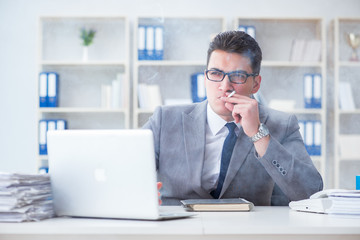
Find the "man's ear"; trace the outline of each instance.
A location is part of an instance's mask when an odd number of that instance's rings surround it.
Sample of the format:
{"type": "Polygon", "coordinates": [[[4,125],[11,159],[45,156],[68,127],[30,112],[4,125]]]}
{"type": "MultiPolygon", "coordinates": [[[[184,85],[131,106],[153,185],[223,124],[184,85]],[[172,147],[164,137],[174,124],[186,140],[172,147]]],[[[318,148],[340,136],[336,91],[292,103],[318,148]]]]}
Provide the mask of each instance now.
{"type": "Polygon", "coordinates": [[[253,82],[252,92],[250,93],[255,94],[260,89],[261,81],[262,80],[261,75],[259,75],[255,77],[253,81],[253,82]]]}

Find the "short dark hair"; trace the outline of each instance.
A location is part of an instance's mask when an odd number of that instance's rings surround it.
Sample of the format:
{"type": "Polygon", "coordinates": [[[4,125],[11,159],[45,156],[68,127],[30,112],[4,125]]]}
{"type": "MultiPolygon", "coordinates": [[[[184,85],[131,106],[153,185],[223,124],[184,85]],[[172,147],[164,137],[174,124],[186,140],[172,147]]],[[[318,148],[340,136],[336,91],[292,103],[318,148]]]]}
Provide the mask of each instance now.
{"type": "Polygon", "coordinates": [[[222,50],[229,53],[237,53],[250,59],[253,72],[259,74],[261,65],[262,57],[262,52],[258,44],[254,38],[242,31],[226,31],[218,34],[215,37],[210,43],[207,55],[207,66],[208,66],[211,55],[213,51],[218,50],[222,50]]]}

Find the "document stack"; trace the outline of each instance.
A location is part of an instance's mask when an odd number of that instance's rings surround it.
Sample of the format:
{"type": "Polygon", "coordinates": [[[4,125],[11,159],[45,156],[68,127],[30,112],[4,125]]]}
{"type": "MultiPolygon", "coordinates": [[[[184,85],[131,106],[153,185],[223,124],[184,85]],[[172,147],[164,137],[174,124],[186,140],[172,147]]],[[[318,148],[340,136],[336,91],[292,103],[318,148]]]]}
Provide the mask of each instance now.
{"type": "Polygon", "coordinates": [[[313,212],[317,213],[334,214],[360,215],[360,190],[333,189],[328,189],[317,192],[309,197],[311,198],[302,200],[290,202],[289,206],[290,208],[298,211],[313,212]]]}
{"type": "Polygon", "coordinates": [[[48,218],[54,217],[53,205],[51,192],[50,177],[48,174],[28,174],[6,173],[0,172],[0,222],[14,222],[33,221],[37,221],[48,218]]]}
{"type": "Polygon", "coordinates": [[[339,191],[334,190],[327,194],[329,199],[332,201],[332,205],[327,211],[327,213],[336,214],[353,214],[360,215],[360,191],[358,190],[337,190],[339,191]]]}

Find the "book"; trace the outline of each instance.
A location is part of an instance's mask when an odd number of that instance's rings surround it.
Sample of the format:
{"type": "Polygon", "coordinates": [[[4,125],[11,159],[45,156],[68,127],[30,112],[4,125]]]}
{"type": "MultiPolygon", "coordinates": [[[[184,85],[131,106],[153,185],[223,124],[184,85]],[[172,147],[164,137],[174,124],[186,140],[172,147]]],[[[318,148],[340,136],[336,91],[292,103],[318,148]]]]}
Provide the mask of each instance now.
{"type": "Polygon", "coordinates": [[[339,82],[339,93],[338,91],[339,97],[339,106],[341,110],[355,110],[355,104],[352,92],[351,84],[348,82],[339,82]]]}
{"type": "Polygon", "coordinates": [[[250,202],[242,198],[231,198],[227,199],[194,199],[182,200],[181,202],[184,208],[189,211],[222,211],[226,212],[231,211],[251,211],[254,207],[253,203],[250,202]]]}

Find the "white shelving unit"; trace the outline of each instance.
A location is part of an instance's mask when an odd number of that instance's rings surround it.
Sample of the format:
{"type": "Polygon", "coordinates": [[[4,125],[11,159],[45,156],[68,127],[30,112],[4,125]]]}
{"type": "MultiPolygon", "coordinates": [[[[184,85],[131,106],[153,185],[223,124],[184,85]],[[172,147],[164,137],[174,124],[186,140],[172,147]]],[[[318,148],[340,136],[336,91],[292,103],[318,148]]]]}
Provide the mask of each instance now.
{"type": "MultiPolygon", "coordinates": [[[[335,45],[334,52],[334,104],[335,124],[334,131],[334,159],[335,165],[334,169],[335,175],[335,188],[342,188],[355,189],[355,176],[360,174],[360,156],[359,151],[360,131],[358,125],[360,121],[360,98],[358,94],[360,87],[360,61],[351,61],[351,46],[347,43],[346,34],[351,33],[360,34],[360,18],[336,18],[334,21],[334,40],[335,45]],[[341,100],[339,96],[340,82],[345,82],[350,84],[355,108],[346,110],[340,104],[341,100]],[[345,140],[350,137],[356,137],[349,142],[345,140]]],[[[358,48],[357,53],[360,58],[360,53],[358,48]]]]}
{"type": "Polygon", "coordinates": [[[299,120],[314,120],[321,121],[322,125],[321,138],[322,140],[320,156],[311,156],[312,160],[319,171],[325,180],[326,160],[326,125],[327,123],[326,114],[326,36],[325,27],[323,19],[319,18],[246,18],[240,17],[235,19],[234,24],[234,29],[238,29],[239,25],[251,26],[255,28],[255,37],[262,50],[263,58],[261,73],[262,77],[261,93],[267,104],[272,100],[280,100],[295,101],[295,105],[293,109],[283,109],[285,111],[296,115],[299,120]],[[321,108],[305,108],[303,92],[303,75],[308,74],[322,74],[322,95],[321,108]],[[319,40],[321,43],[320,61],[291,61],[291,54],[294,40],[301,40],[319,40]]]}
{"type": "Polygon", "coordinates": [[[206,64],[206,58],[208,46],[212,37],[215,34],[225,30],[225,19],[216,17],[160,17],[152,16],[148,17],[144,16],[136,19],[134,30],[134,62],[133,85],[133,128],[140,128],[148,119],[151,115],[153,111],[148,109],[142,109],[139,107],[138,94],[138,83],[155,84],[159,84],[163,103],[169,98],[184,99],[191,99],[191,74],[199,72],[204,72],[206,64]],[[164,59],[155,61],[147,60],[138,60],[138,40],[137,29],[139,25],[160,25],[164,27],[164,59]]]}
{"type": "MultiPolygon", "coordinates": [[[[129,128],[130,108],[129,50],[130,46],[129,25],[127,17],[119,16],[44,16],[39,18],[39,36],[38,73],[45,71],[57,72],[59,76],[59,106],[54,108],[41,108],[37,105],[38,119],[66,119],[68,129],[116,129],[129,128]],[[122,74],[122,103],[119,108],[104,107],[101,103],[101,84],[111,85],[112,80],[116,79],[117,74],[122,74]],[[82,59],[82,41],[80,37],[80,30],[83,26],[87,29],[94,29],[96,33],[93,43],[89,46],[87,62],[82,59]]],[[[38,166],[46,165],[47,155],[38,155],[38,166]]],[[[38,85],[39,81],[38,74],[35,79],[38,85]]]]}

